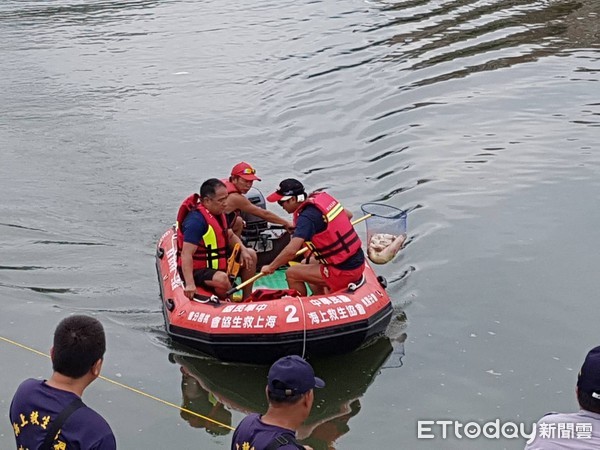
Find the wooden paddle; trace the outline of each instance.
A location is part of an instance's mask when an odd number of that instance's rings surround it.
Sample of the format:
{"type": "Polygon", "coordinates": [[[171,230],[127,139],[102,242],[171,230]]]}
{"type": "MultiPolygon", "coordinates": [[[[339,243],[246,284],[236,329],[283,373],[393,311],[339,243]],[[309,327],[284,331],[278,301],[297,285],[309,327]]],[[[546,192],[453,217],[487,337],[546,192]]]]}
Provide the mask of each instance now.
{"type": "MultiPolygon", "coordinates": [[[[266,275],[268,275],[264,273],[260,272],[255,275],[247,280],[241,283],[240,285],[232,287],[231,289],[226,292],[227,297],[228,296],[252,283],[266,275]]],[[[367,219],[373,215],[371,214],[367,214],[351,222],[353,226],[367,219]]],[[[308,251],[308,247],[304,247],[296,252],[296,257],[301,255],[308,251]]]]}

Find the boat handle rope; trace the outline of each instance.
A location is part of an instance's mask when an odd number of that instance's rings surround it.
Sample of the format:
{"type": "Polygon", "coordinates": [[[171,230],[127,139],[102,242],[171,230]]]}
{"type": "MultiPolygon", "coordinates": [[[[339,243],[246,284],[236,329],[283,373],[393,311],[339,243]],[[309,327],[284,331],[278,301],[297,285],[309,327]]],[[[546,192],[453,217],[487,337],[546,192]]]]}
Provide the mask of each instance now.
{"type": "MultiPolygon", "coordinates": [[[[229,430],[235,430],[235,428],[206,416],[195,412],[186,408],[181,407],[175,404],[159,398],[155,396],[142,391],[106,377],[101,375],[98,377],[105,381],[138,394],[156,401],[184,412],[195,416],[213,423],[229,430]]],[[[29,351],[38,355],[50,358],[50,356],[44,353],[32,348],[2,336],[0,336],[0,340],[29,351]]]]}

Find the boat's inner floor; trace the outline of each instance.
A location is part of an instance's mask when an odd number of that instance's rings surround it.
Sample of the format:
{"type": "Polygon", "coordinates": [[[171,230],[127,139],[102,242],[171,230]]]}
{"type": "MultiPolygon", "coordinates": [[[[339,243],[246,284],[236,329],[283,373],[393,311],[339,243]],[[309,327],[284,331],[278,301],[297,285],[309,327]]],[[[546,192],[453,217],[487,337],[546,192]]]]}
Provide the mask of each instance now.
{"type": "MultiPolygon", "coordinates": [[[[261,300],[271,300],[276,298],[280,298],[285,295],[289,294],[285,291],[289,289],[285,273],[288,267],[282,267],[274,272],[273,274],[263,276],[253,283],[253,293],[259,290],[280,291],[281,296],[277,296],[273,291],[273,298],[264,298],[261,300]]],[[[203,302],[209,299],[206,292],[202,287],[198,287],[196,299],[203,302]]],[[[230,296],[230,301],[237,302],[242,302],[242,291],[238,290],[230,296]]],[[[235,281],[236,286],[241,284],[242,280],[238,277],[235,281]]],[[[312,295],[312,291],[307,284],[307,294],[308,296],[312,295]]]]}
{"type": "MultiPolygon", "coordinates": [[[[266,289],[267,290],[285,290],[289,289],[287,282],[285,272],[286,274],[287,267],[282,267],[272,274],[263,276],[254,282],[253,287],[253,291],[266,289]]],[[[238,302],[242,301],[242,295],[241,291],[237,291],[231,296],[232,300],[238,302]]],[[[307,284],[307,296],[312,295],[312,291],[307,284]]],[[[242,280],[238,277],[236,280],[236,285],[241,284],[242,280]]]]}

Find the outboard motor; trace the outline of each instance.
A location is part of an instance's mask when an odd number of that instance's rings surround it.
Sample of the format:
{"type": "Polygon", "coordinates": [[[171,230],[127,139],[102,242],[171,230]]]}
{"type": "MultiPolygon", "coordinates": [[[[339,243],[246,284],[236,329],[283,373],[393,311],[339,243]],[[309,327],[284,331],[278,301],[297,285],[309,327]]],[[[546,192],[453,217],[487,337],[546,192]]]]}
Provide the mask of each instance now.
{"type": "MultiPolygon", "coordinates": [[[[242,239],[245,245],[255,250],[257,254],[258,260],[257,264],[258,268],[270,263],[290,241],[290,234],[285,231],[281,226],[269,226],[267,221],[254,215],[242,212],[241,215],[246,224],[242,232],[242,239]]],[[[266,202],[262,193],[257,189],[253,187],[245,196],[255,205],[266,210],[266,202]]]]}
{"type": "MultiPolygon", "coordinates": [[[[249,239],[256,239],[260,234],[268,229],[268,225],[267,221],[254,215],[242,212],[241,215],[246,224],[242,233],[242,237],[249,239]]],[[[255,205],[263,209],[266,209],[266,202],[262,193],[253,186],[245,196],[255,205]]]]}

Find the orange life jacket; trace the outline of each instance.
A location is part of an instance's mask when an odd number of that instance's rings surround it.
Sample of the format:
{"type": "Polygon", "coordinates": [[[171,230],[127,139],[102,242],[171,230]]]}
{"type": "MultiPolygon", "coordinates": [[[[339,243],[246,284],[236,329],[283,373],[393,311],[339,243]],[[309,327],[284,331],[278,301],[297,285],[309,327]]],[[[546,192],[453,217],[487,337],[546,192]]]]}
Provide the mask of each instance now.
{"type": "Polygon", "coordinates": [[[221,179],[221,180],[225,185],[227,189],[228,194],[235,193],[241,193],[233,183],[227,179],[221,179]]]}
{"type": "MultiPolygon", "coordinates": [[[[228,194],[236,193],[241,194],[241,193],[233,183],[227,179],[222,179],[220,180],[224,183],[227,190],[228,194]]],[[[236,209],[232,211],[227,214],[235,213],[235,217],[239,216],[241,214],[241,210],[240,209],[236,209]]]]}
{"type": "Polygon", "coordinates": [[[355,254],[361,248],[362,243],[351,222],[340,203],[335,198],[324,192],[311,194],[306,201],[301,204],[294,214],[294,223],[296,223],[299,215],[305,207],[312,204],[322,212],[326,225],[325,230],[314,235],[311,240],[307,245],[319,261],[324,264],[339,265],[355,254]]]}

